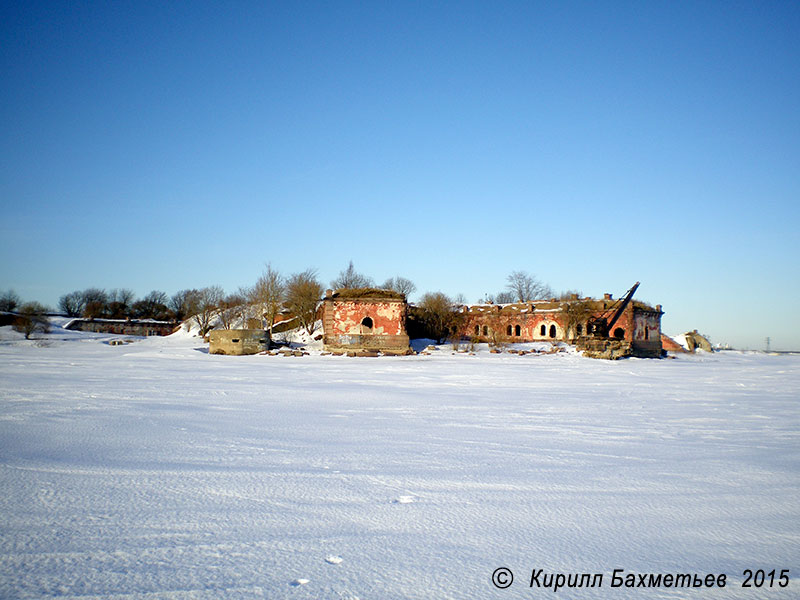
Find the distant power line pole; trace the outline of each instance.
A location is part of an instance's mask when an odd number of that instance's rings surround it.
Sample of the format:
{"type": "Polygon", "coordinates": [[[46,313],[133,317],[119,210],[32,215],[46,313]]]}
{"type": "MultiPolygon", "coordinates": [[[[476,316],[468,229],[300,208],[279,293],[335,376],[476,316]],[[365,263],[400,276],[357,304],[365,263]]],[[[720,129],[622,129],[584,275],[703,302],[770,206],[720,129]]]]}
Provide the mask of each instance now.
{"type": "Polygon", "coordinates": [[[770,337],[766,337],[765,341],[766,345],[766,352],[770,352],[770,337]]]}

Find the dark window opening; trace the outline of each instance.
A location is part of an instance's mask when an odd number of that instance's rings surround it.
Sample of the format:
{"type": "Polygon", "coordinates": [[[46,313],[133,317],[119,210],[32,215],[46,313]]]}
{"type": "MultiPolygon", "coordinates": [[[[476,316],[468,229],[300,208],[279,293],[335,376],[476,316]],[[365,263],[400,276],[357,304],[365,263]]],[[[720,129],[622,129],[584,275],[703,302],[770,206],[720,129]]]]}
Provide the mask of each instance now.
{"type": "Polygon", "coordinates": [[[645,327],[644,332],[644,339],[647,340],[649,339],[649,331],[647,327],[645,327]]]}
{"type": "Polygon", "coordinates": [[[370,317],[366,317],[362,320],[361,324],[364,328],[369,329],[371,330],[373,326],[373,321],[370,317]]]}
{"type": "Polygon", "coordinates": [[[624,329],[620,328],[616,328],[614,331],[614,338],[619,339],[623,339],[625,334],[625,333],[624,329]]]}
{"type": "Polygon", "coordinates": [[[546,334],[546,325],[542,324],[540,328],[540,334],[541,336],[545,336],[546,334]]]}
{"type": "Polygon", "coordinates": [[[551,325],[549,331],[549,337],[551,338],[555,338],[556,336],[556,327],[555,325],[551,325]]]}
{"type": "Polygon", "coordinates": [[[231,342],[233,343],[237,343],[241,340],[233,338],[235,339],[232,339],[231,342]]]}
{"type": "Polygon", "coordinates": [[[477,325],[475,327],[475,334],[476,336],[480,335],[480,327],[481,326],[477,325]]]}
{"type": "Polygon", "coordinates": [[[521,329],[520,325],[516,325],[515,328],[515,336],[517,336],[517,337],[521,335],[521,329]]]}
{"type": "Polygon", "coordinates": [[[483,334],[484,336],[488,336],[488,326],[484,326],[483,329],[483,334]]]}
{"type": "Polygon", "coordinates": [[[507,335],[510,336],[512,335],[512,327],[513,326],[509,325],[507,327],[507,335]]]}
{"type": "Polygon", "coordinates": [[[582,334],[583,329],[581,324],[578,324],[576,327],[576,332],[578,336],[581,336],[582,334]]]}

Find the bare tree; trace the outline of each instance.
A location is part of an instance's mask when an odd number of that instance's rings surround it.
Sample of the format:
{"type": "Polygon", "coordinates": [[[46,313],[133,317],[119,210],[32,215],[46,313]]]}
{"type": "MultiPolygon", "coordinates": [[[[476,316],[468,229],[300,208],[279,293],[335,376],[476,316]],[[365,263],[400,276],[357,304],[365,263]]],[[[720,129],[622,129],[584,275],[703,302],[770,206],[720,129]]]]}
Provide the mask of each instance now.
{"type": "Polygon", "coordinates": [[[68,294],[62,295],[59,300],[58,305],[59,309],[69,317],[78,317],[82,315],[84,310],[84,306],[83,293],[79,291],[75,291],[68,294]]]}
{"type": "Polygon", "coordinates": [[[236,318],[241,324],[241,328],[250,328],[250,322],[253,320],[258,320],[257,328],[261,328],[261,317],[257,308],[252,301],[253,295],[253,287],[244,286],[240,286],[235,294],[241,298],[241,302],[236,308],[236,318]]]}
{"type": "Polygon", "coordinates": [[[128,316],[131,312],[131,308],[134,297],[133,291],[126,289],[112,289],[108,295],[108,315],[112,318],[120,318],[128,316]]]}
{"type": "Polygon", "coordinates": [[[108,295],[104,289],[96,288],[88,288],[82,292],[83,316],[89,318],[101,317],[105,315],[107,311],[108,299],[108,295]]]}
{"type": "Polygon", "coordinates": [[[507,282],[506,289],[513,295],[514,301],[521,302],[526,302],[537,299],[552,297],[554,294],[551,288],[534,277],[523,271],[513,271],[507,278],[507,282]]]}
{"type": "Polygon", "coordinates": [[[37,302],[29,302],[22,305],[18,312],[19,315],[13,324],[14,329],[24,334],[25,339],[29,339],[32,334],[36,332],[48,333],[49,329],[49,322],[46,316],[47,308],[37,302]]]}
{"type": "Polygon", "coordinates": [[[13,312],[15,308],[19,305],[21,301],[19,296],[12,290],[10,289],[0,294],[0,311],[7,312],[13,312]]]}
{"type": "Polygon", "coordinates": [[[387,279],[383,284],[381,288],[392,290],[404,294],[407,298],[416,291],[416,285],[410,280],[400,276],[387,279]]]}
{"type": "Polygon", "coordinates": [[[200,295],[200,291],[195,289],[184,289],[174,294],[168,301],[168,306],[177,321],[183,321],[188,318],[192,317],[196,314],[200,295]]]}
{"type": "Polygon", "coordinates": [[[229,294],[218,303],[218,316],[222,330],[223,329],[229,330],[233,328],[239,318],[241,318],[242,312],[241,307],[246,304],[246,299],[242,296],[238,294],[229,294]]]}
{"type": "Polygon", "coordinates": [[[145,297],[133,304],[132,308],[132,312],[137,318],[141,318],[159,320],[172,320],[172,315],[167,305],[169,298],[165,292],[154,290],[147,294],[145,297]]]}
{"type": "Polygon", "coordinates": [[[431,337],[442,343],[450,336],[457,333],[463,314],[458,311],[451,298],[441,292],[430,292],[423,295],[418,305],[422,312],[422,322],[426,330],[431,337]]]}
{"type": "Polygon", "coordinates": [[[317,306],[323,292],[322,285],[318,280],[316,270],[310,269],[290,276],[286,285],[286,306],[297,318],[308,333],[312,334],[315,329],[317,306]]]}
{"type": "Polygon", "coordinates": [[[108,293],[108,297],[110,302],[117,302],[121,303],[125,305],[129,305],[134,301],[135,295],[133,291],[129,289],[125,288],[115,288],[108,293]]]}
{"type": "Polygon", "coordinates": [[[514,303],[516,299],[515,295],[509,291],[502,291],[497,294],[494,298],[494,302],[497,304],[505,304],[514,303]]]}
{"type": "Polygon", "coordinates": [[[271,331],[274,325],[276,318],[282,307],[286,297],[286,284],[282,275],[268,263],[266,268],[255,284],[251,291],[251,302],[255,305],[258,312],[266,320],[267,329],[271,331]]]}
{"type": "Polygon", "coordinates": [[[212,328],[211,321],[218,310],[218,306],[224,295],[223,289],[219,286],[209,286],[198,291],[194,317],[198,326],[200,335],[204,337],[212,328]]]}
{"type": "Polygon", "coordinates": [[[332,289],[353,288],[358,288],[373,287],[374,283],[372,278],[363,275],[355,271],[352,259],[346,270],[340,272],[338,277],[331,282],[332,289]]]}

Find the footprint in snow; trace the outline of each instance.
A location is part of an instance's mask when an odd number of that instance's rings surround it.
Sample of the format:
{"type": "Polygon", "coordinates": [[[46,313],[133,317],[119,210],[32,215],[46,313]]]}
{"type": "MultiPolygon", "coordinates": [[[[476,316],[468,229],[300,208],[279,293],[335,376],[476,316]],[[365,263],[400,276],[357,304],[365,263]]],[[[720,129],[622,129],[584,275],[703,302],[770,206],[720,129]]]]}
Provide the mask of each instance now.
{"type": "Polygon", "coordinates": [[[330,564],[335,564],[333,565],[339,564],[343,561],[342,557],[334,555],[330,555],[325,558],[326,562],[330,564]]]}
{"type": "Polygon", "coordinates": [[[395,501],[395,503],[404,504],[408,503],[412,503],[416,500],[414,496],[406,495],[403,496],[399,496],[395,501]]]}
{"type": "Polygon", "coordinates": [[[311,580],[302,578],[299,578],[294,580],[289,584],[296,587],[307,584],[311,580]]]}

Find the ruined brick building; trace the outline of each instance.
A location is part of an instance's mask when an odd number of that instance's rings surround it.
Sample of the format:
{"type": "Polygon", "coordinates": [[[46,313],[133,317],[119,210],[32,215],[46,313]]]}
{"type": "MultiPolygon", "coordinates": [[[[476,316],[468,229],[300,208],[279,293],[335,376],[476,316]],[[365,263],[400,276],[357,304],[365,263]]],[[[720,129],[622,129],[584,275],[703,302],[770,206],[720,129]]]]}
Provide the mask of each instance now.
{"type": "MultiPolygon", "coordinates": [[[[492,304],[465,305],[458,308],[459,318],[453,334],[456,338],[483,343],[512,343],[545,341],[573,343],[586,337],[588,319],[605,314],[616,304],[610,293],[602,299],[578,298],[576,294],[565,300],[553,299],[500,305],[492,304]]],[[[409,308],[403,295],[388,290],[358,289],[328,290],[322,304],[323,340],[325,349],[333,352],[403,354],[409,352],[409,337],[405,326],[409,308]]],[[[628,303],[609,333],[624,349],[623,355],[646,357],[660,357],[662,353],[661,332],[661,305],[651,306],[635,300],[628,303]]]]}
{"type": "Polygon", "coordinates": [[[368,288],[328,290],[322,302],[323,344],[326,351],[365,354],[380,352],[384,354],[406,354],[410,352],[409,341],[405,326],[408,306],[404,295],[393,291],[368,288]]]}
{"type": "MultiPolygon", "coordinates": [[[[544,341],[557,341],[574,342],[587,334],[587,323],[589,319],[603,314],[610,309],[615,302],[610,294],[605,294],[604,299],[578,298],[576,294],[566,300],[553,299],[500,305],[490,304],[468,305],[461,308],[463,317],[459,335],[481,342],[504,342],[508,343],[544,341]]],[[[660,357],[662,352],[661,337],[661,317],[663,313],[660,305],[653,307],[635,300],[629,303],[609,333],[612,338],[629,343],[634,356],[649,357],[660,357]]]]}

